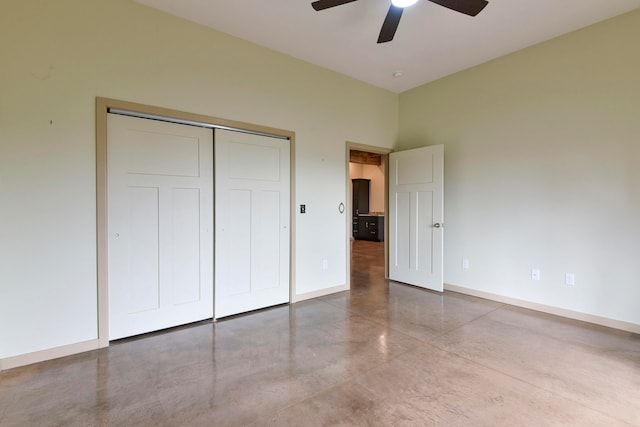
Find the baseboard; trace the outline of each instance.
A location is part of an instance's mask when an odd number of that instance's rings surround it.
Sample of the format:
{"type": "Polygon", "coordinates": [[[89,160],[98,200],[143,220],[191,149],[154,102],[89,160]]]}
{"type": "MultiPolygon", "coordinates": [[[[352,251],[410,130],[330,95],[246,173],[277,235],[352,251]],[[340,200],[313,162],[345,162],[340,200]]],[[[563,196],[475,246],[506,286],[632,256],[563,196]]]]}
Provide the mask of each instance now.
{"type": "Polygon", "coordinates": [[[570,310],[527,301],[467,288],[448,284],[444,284],[445,290],[477,297],[507,304],[572,319],[633,333],[640,334],[640,325],[636,324],[570,310]]]}
{"type": "Polygon", "coordinates": [[[295,295],[292,300],[292,303],[300,302],[302,301],[320,297],[328,295],[335,293],[349,290],[349,285],[345,284],[307,293],[295,295]]]}
{"type": "Polygon", "coordinates": [[[0,371],[6,370],[23,366],[67,356],[93,350],[100,348],[99,340],[98,339],[59,347],[35,352],[2,359],[0,359],[0,371]]]}

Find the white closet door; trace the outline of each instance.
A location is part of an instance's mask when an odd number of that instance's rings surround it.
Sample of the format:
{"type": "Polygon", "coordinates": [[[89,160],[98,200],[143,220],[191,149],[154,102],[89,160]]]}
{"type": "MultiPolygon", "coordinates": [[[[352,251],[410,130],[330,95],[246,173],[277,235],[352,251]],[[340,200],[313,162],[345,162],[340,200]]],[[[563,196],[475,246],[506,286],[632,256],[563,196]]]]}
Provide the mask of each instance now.
{"type": "Polygon", "coordinates": [[[389,159],[390,166],[389,175],[389,279],[443,292],[443,191],[444,145],[437,145],[416,149],[391,153],[389,159]]]}
{"type": "Polygon", "coordinates": [[[108,212],[109,338],[116,339],[171,327],[213,317],[213,131],[209,129],[117,115],[108,115],[108,212]]]}
{"type": "Polygon", "coordinates": [[[215,201],[216,217],[215,272],[215,317],[219,318],[288,302],[290,298],[289,264],[290,238],[290,144],[288,140],[215,129],[215,201]]]}

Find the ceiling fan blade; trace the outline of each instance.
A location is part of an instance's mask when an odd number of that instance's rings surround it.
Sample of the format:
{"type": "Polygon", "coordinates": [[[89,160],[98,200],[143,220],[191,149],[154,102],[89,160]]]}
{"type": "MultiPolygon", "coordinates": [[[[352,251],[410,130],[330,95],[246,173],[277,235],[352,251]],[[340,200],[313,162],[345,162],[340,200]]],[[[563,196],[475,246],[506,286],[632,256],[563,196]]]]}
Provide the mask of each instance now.
{"type": "Polygon", "coordinates": [[[352,2],[357,0],[318,0],[316,1],[315,1],[311,4],[314,10],[319,11],[337,6],[338,6],[352,2]]]}
{"type": "Polygon", "coordinates": [[[400,21],[404,8],[397,7],[393,5],[391,5],[382,26],[377,43],[383,43],[391,41],[394,37],[400,21]]]}
{"type": "Polygon", "coordinates": [[[471,16],[476,16],[479,12],[483,10],[488,3],[488,1],[484,0],[428,0],[430,1],[458,12],[471,16]]]}

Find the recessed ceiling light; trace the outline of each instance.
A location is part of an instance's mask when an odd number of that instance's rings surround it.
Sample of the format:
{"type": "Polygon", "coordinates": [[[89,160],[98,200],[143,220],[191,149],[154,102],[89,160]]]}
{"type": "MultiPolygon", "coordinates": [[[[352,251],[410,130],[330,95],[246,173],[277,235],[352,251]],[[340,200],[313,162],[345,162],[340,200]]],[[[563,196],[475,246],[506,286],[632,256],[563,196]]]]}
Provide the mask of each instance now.
{"type": "Polygon", "coordinates": [[[403,76],[403,72],[401,71],[396,71],[392,73],[392,76],[396,78],[403,76]]]}
{"type": "Polygon", "coordinates": [[[403,8],[411,6],[415,4],[419,0],[391,0],[391,3],[395,6],[401,8],[403,8]]]}

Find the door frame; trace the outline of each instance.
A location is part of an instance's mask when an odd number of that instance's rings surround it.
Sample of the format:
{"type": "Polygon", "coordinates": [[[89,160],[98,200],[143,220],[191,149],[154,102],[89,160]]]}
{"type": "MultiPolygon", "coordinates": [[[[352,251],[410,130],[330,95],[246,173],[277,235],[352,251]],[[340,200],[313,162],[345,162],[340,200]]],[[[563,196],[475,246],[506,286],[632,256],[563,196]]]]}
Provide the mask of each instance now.
{"type": "Polygon", "coordinates": [[[122,110],[143,115],[148,115],[164,117],[170,119],[201,123],[228,129],[264,134],[290,139],[290,246],[289,260],[290,268],[290,301],[294,301],[294,297],[296,293],[295,272],[295,223],[296,219],[295,210],[296,203],[295,196],[295,132],[291,131],[193,113],[102,97],[96,97],[95,101],[96,151],[96,213],[97,269],[98,344],[101,348],[109,346],[108,264],[108,194],[107,190],[108,180],[107,155],[107,118],[110,109],[122,110]]]}
{"type": "Polygon", "coordinates": [[[351,259],[352,255],[351,251],[352,233],[352,219],[351,215],[352,209],[352,190],[350,174],[350,151],[353,150],[363,151],[382,155],[382,162],[384,166],[384,203],[385,210],[384,233],[385,270],[384,273],[386,279],[389,275],[389,251],[388,238],[389,226],[387,218],[389,207],[388,193],[389,183],[389,156],[394,150],[390,148],[369,145],[346,141],[345,146],[346,190],[347,197],[346,200],[346,228],[348,231],[346,245],[346,251],[347,257],[346,264],[347,288],[351,290],[351,259]]]}

